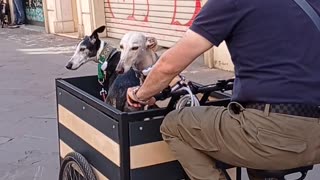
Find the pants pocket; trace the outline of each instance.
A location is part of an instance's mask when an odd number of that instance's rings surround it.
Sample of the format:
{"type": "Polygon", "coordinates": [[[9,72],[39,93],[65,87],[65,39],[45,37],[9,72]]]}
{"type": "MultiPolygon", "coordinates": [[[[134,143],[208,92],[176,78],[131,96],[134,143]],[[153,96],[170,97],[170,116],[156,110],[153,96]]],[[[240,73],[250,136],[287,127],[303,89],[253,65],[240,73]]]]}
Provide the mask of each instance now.
{"type": "Polygon", "coordinates": [[[206,107],[202,107],[200,108],[193,108],[192,110],[188,108],[185,109],[183,113],[184,113],[184,118],[182,119],[185,119],[184,123],[180,123],[181,126],[185,126],[180,129],[180,132],[184,138],[188,138],[185,140],[194,148],[198,150],[210,152],[217,151],[219,150],[219,146],[217,141],[216,134],[214,127],[214,124],[217,119],[218,118],[222,116],[218,113],[220,112],[214,108],[206,107]],[[218,111],[216,112],[212,113],[214,112],[212,111],[218,111]],[[216,115],[211,115],[214,114],[216,115]]]}
{"type": "Polygon", "coordinates": [[[303,140],[296,137],[277,132],[274,132],[274,131],[261,128],[258,128],[258,132],[257,137],[259,142],[263,145],[280,150],[292,152],[297,153],[301,153],[306,150],[307,146],[307,145],[306,141],[303,140]]]}
{"type": "MultiPolygon", "coordinates": [[[[210,137],[209,134],[205,133],[203,130],[195,128],[193,128],[192,132],[193,138],[191,141],[190,145],[194,148],[198,150],[210,152],[218,151],[219,149],[217,142],[215,139],[215,137],[210,137]]],[[[188,141],[190,141],[189,139],[188,141]]]]}

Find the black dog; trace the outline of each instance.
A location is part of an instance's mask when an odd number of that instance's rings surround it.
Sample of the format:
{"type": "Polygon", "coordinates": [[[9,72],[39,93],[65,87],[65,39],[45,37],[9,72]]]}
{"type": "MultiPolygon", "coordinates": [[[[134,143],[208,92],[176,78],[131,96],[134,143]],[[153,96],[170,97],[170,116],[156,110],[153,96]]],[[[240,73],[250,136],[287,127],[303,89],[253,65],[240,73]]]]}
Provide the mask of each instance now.
{"type": "Polygon", "coordinates": [[[129,71],[123,74],[119,74],[112,84],[109,90],[106,100],[107,103],[110,104],[120,110],[126,112],[141,110],[143,109],[141,108],[135,108],[128,105],[126,100],[127,90],[130,87],[132,87],[140,85],[140,81],[137,77],[135,71],[131,68],[129,71]]]}

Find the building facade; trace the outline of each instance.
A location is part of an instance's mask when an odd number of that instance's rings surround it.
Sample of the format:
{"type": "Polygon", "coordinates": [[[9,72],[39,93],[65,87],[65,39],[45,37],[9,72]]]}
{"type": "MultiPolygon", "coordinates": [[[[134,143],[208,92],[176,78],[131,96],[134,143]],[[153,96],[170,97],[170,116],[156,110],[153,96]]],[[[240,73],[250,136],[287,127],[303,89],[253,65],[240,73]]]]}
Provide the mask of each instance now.
{"type": "Polygon", "coordinates": [[[153,36],[157,38],[160,45],[168,47],[172,46],[179,39],[192,23],[195,17],[200,11],[202,4],[200,0],[130,0],[123,1],[115,0],[105,0],[105,15],[107,27],[107,34],[109,37],[120,38],[125,33],[129,31],[139,31],[153,36]]]}
{"type": "MultiPolygon", "coordinates": [[[[40,26],[45,26],[45,19],[44,14],[43,1],[46,1],[44,0],[23,0],[23,4],[25,12],[26,19],[26,23],[40,26]]],[[[14,19],[14,15],[13,0],[5,0],[4,2],[8,3],[9,4],[11,17],[10,19],[13,21],[14,19]]]]}
{"type": "MultiPolygon", "coordinates": [[[[192,23],[194,19],[207,0],[26,0],[26,12],[27,16],[31,21],[41,25],[41,23],[45,26],[48,33],[61,34],[77,38],[81,38],[85,35],[91,34],[94,29],[102,25],[106,25],[106,32],[101,35],[103,37],[121,38],[127,31],[138,31],[157,38],[160,46],[170,47],[179,40],[192,23]]],[[[208,51],[204,56],[205,62],[208,66],[233,71],[233,67],[228,50],[223,42],[220,47],[215,47],[208,51]]]]}
{"type": "Polygon", "coordinates": [[[25,1],[25,5],[26,19],[28,24],[38,25],[41,26],[45,26],[45,22],[43,8],[43,0],[27,0],[25,1]]]}

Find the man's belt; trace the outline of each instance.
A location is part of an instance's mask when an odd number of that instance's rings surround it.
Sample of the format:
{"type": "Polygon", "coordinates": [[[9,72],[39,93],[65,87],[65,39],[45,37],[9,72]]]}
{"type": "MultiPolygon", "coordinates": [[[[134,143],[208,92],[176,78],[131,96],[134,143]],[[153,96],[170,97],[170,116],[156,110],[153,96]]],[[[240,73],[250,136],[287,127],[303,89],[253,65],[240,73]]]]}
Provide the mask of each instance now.
{"type": "MultiPolygon", "coordinates": [[[[269,112],[275,113],[292,115],[299,116],[315,118],[320,118],[320,110],[319,106],[302,104],[270,104],[269,112]]],[[[255,109],[263,111],[265,110],[266,104],[264,103],[247,103],[242,105],[245,106],[243,107],[250,109],[255,109]]]]}

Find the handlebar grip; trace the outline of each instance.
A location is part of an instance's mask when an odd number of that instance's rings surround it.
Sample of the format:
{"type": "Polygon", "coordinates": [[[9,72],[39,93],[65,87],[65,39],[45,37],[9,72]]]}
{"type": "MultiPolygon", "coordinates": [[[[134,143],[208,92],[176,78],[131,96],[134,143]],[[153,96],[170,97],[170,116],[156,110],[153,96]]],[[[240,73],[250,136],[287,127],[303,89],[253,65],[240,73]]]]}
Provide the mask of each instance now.
{"type": "Polygon", "coordinates": [[[168,87],[166,87],[163,91],[153,97],[158,101],[159,100],[164,100],[168,98],[169,96],[170,98],[171,88],[169,85],[168,87]]]}

